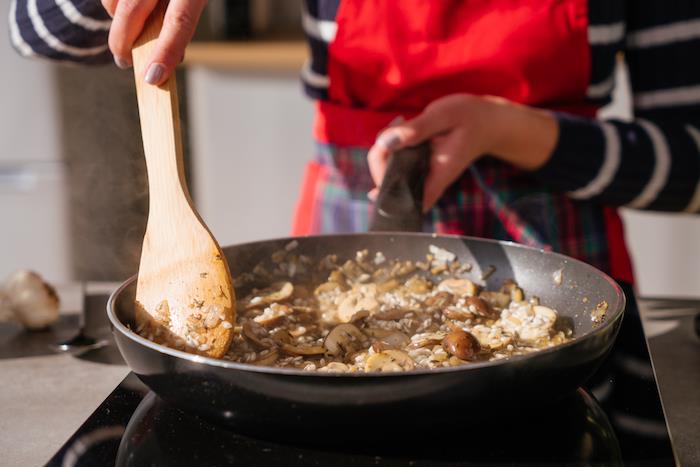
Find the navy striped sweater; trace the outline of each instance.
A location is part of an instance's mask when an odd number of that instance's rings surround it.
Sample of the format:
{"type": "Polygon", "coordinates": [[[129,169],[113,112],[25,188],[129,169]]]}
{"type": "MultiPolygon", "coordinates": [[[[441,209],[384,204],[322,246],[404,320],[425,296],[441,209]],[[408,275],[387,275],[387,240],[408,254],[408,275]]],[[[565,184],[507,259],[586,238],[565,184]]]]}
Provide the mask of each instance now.
{"type": "MultiPolygon", "coordinates": [[[[552,157],[536,174],[552,188],[566,192],[573,198],[596,201],[602,204],[652,210],[700,212],[700,53],[700,2],[696,0],[662,1],[589,0],[589,21],[588,38],[591,51],[591,71],[587,93],[588,102],[599,106],[609,102],[615,83],[616,56],[623,54],[630,74],[635,120],[631,122],[613,120],[601,121],[559,114],[560,137],[552,157]]],[[[12,45],[23,55],[42,57],[60,61],[99,63],[111,61],[107,41],[110,19],[97,0],[10,0],[10,29],[12,45]]],[[[326,99],[329,80],[326,72],[328,45],[334,39],[337,27],[334,20],[340,0],[304,0],[303,25],[311,46],[311,58],[300,73],[307,94],[316,99],[326,99]]]]}

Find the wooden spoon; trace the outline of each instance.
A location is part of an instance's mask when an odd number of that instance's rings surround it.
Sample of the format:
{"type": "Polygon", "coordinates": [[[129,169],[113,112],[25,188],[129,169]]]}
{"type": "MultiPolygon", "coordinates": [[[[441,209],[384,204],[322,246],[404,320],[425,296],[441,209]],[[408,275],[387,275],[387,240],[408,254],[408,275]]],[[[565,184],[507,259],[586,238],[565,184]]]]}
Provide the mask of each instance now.
{"type": "Polygon", "coordinates": [[[162,27],[167,2],[161,1],[147,21],[141,36],[137,41],[132,53],[140,118],[149,185],[149,213],[139,268],[136,297],[136,322],[141,331],[157,342],[215,358],[223,356],[229,348],[232,337],[232,326],[235,321],[235,298],[228,265],[220,247],[194,208],[186,184],[183,163],[177,92],[174,75],[159,87],[147,84],[144,79],[154,45],[162,27]]]}

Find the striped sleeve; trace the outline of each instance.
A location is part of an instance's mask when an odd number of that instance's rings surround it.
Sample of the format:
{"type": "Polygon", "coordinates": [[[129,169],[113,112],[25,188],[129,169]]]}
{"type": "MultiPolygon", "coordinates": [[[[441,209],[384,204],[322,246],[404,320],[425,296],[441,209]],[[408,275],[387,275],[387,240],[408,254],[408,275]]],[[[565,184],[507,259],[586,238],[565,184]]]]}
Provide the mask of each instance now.
{"type": "Polygon", "coordinates": [[[568,192],[572,198],[631,208],[664,211],[700,212],[700,61],[696,60],[700,53],[700,2],[663,2],[655,1],[627,3],[627,10],[625,58],[628,66],[632,90],[635,120],[631,122],[593,120],[561,114],[557,115],[560,128],[559,139],[550,160],[535,174],[551,187],[568,192]]]}
{"type": "Polygon", "coordinates": [[[99,0],[11,0],[9,16],[10,38],[13,46],[22,56],[44,58],[58,61],[83,63],[87,64],[108,63],[113,59],[108,49],[108,33],[111,21],[99,0]]]}
{"type": "Polygon", "coordinates": [[[310,47],[310,58],[304,65],[301,72],[301,78],[305,92],[310,98],[324,100],[328,99],[329,80],[327,66],[328,46],[335,38],[337,27],[335,19],[340,0],[303,0],[302,5],[302,25],[310,47]]]}

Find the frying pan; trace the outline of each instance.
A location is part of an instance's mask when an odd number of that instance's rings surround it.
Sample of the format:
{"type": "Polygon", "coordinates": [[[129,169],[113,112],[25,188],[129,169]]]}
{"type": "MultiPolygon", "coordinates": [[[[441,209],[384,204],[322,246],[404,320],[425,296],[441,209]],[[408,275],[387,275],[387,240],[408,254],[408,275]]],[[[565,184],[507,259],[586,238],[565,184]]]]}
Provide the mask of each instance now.
{"type": "MultiPolygon", "coordinates": [[[[194,355],[156,344],[129,330],[135,328],[134,315],[135,277],[126,281],[112,295],[106,307],[118,348],[134,373],[162,399],[211,419],[232,425],[242,433],[291,439],[310,434],[335,436],[349,430],[373,437],[388,430],[422,432],[437,423],[475,423],[496,417],[536,414],[539,406],[573,392],[594,372],[610,350],[620,326],[626,297],[616,281],[589,265],[563,255],[506,242],[468,237],[392,231],[354,234],[298,237],[295,251],[319,262],[329,253],[352,259],[358,250],[380,251],[388,258],[422,261],[432,244],[454,253],[462,264],[471,263],[470,279],[483,286],[496,290],[506,279],[514,279],[529,296],[538,296],[543,303],[559,311],[560,318],[574,328],[574,338],[564,344],[522,356],[445,368],[389,373],[338,374],[256,366],[194,355]],[[609,304],[604,321],[597,325],[591,320],[591,311],[603,300],[609,304]],[[553,273],[562,270],[562,283],[553,281],[553,273]]],[[[376,204],[372,226],[377,229],[421,228],[420,202],[427,147],[412,148],[392,158],[376,204]]],[[[285,238],[224,247],[234,279],[260,265],[271,267],[271,254],[284,248],[293,239],[285,238]]],[[[239,297],[248,293],[242,285],[235,290],[239,297]]]]}

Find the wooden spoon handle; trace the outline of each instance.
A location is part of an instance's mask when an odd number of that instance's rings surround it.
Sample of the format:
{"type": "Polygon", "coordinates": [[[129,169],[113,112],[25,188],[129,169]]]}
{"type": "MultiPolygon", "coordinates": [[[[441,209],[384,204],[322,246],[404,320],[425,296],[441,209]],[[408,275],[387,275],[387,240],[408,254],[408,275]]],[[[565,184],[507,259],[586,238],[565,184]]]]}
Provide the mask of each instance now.
{"type": "Polygon", "coordinates": [[[145,23],[141,36],[137,40],[132,52],[135,80],[144,148],[148,174],[150,197],[150,212],[159,216],[161,208],[167,209],[167,205],[177,205],[183,200],[174,198],[184,196],[188,204],[191,204],[186,186],[183,161],[179,112],[176,82],[174,73],[165,83],[159,86],[148,84],[144,80],[156,42],[162,28],[164,17],[168,2],[161,0],[145,23]],[[159,203],[169,199],[174,203],[159,203]]]}

